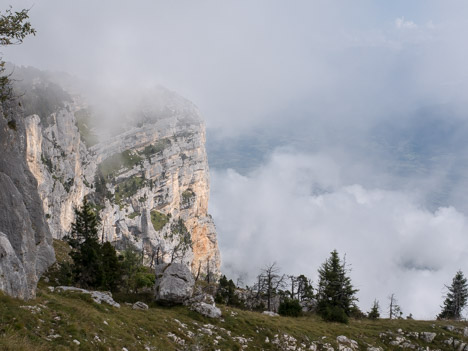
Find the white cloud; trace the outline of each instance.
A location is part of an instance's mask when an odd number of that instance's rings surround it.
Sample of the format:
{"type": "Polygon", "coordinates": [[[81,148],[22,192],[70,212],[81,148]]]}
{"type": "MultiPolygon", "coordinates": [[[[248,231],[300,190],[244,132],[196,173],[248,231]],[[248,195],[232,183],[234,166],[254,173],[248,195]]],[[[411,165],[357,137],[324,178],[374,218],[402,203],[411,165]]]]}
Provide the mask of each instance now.
{"type": "Polygon", "coordinates": [[[443,285],[449,283],[457,270],[466,268],[468,220],[465,216],[452,207],[441,208],[433,213],[421,208],[412,194],[378,189],[368,189],[361,185],[346,183],[346,170],[325,155],[308,155],[276,152],[268,163],[249,176],[242,176],[232,170],[212,172],[212,192],[211,211],[217,224],[224,271],[233,278],[245,271],[252,280],[262,266],[276,260],[285,273],[305,274],[317,281],[317,267],[328,257],[330,251],[336,248],[352,265],[352,276],[354,284],[359,288],[360,307],[367,311],[376,297],[384,307],[389,293],[395,293],[405,314],[411,313],[418,318],[434,318],[439,311],[443,293],[443,285]]]}
{"type": "Polygon", "coordinates": [[[400,17],[400,18],[395,19],[395,25],[397,29],[415,29],[419,27],[414,23],[414,22],[406,20],[405,19],[404,17],[400,17]]]}

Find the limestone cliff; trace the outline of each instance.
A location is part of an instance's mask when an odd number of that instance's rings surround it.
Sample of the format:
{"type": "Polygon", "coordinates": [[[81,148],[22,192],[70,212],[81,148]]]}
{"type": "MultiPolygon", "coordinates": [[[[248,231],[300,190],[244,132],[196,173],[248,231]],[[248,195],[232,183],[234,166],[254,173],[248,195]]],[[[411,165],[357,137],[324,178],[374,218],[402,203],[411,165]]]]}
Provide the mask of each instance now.
{"type": "MultiPolygon", "coordinates": [[[[27,157],[29,168],[37,180],[39,193],[50,229],[54,238],[62,238],[68,233],[74,218],[73,208],[80,205],[84,196],[88,197],[99,211],[102,221],[101,235],[103,240],[110,241],[120,250],[131,244],[143,251],[147,264],[173,260],[182,261],[191,267],[194,274],[219,273],[220,259],[214,222],[208,213],[209,187],[209,173],[205,145],[205,126],[194,104],[161,87],[150,92],[149,97],[123,118],[110,121],[121,126],[121,131],[110,137],[100,137],[99,131],[93,127],[93,121],[98,117],[82,98],[61,93],[59,102],[39,116],[34,109],[36,102],[29,98],[30,114],[26,119],[27,157]]],[[[50,91],[51,84],[42,78],[34,80],[25,97],[46,92],[46,97],[57,102],[57,87],[50,91]]]]}
{"type": "Polygon", "coordinates": [[[0,107],[0,149],[2,153],[0,160],[0,290],[12,296],[24,299],[35,298],[37,282],[44,271],[55,261],[51,234],[45,222],[40,199],[36,189],[37,185],[36,180],[27,167],[26,158],[26,132],[22,112],[16,102],[9,102],[0,107]]]}

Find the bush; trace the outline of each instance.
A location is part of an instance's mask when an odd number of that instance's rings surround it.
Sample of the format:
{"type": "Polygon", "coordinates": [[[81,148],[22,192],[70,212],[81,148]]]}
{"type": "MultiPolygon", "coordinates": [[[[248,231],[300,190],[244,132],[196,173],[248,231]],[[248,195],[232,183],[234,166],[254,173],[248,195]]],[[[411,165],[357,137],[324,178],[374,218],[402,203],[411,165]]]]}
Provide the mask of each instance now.
{"type": "Polygon", "coordinates": [[[328,306],[324,308],[320,314],[324,321],[335,322],[343,323],[347,324],[349,320],[347,314],[346,314],[344,309],[338,306],[328,306]]]}
{"type": "Polygon", "coordinates": [[[281,315],[286,316],[297,317],[301,315],[302,313],[302,308],[298,300],[285,298],[286,299],[281,302],[279,306],[278,313],[281,315]]]}

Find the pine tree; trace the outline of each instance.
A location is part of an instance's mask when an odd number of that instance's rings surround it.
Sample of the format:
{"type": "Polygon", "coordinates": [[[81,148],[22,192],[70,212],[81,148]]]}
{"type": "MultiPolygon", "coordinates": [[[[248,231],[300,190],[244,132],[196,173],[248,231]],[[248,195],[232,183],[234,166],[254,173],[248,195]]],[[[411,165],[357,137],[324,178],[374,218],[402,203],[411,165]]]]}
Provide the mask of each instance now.
{"type": "Polygon", "coordinates": [[[79,285],[86,288],[96,288],[101,286],[104,278],[104,268],[102,264],[102,253],[101,246],[98,240],[98,229],[99,221],[96,214],[85,198],[80,209],[75,209],[75,221],[72,225],[71,233],[68,240],[73,249],[70,254],[73,260],[73,273],[75,282],[79,285]]]}
{"type": "Polygon", "coordinates": [[[346,262],[341,262],[337,251],[333,250],[330,256],[322,265],[318,270],[319,276],[319,281],[317,295],[317,312],[326,320],[344,322],[346,323],[351,312],[353,304],[358,299],[354,296],[358,290],[353,287],[350,279],[347,275],[346,262]]]}
{"type": "Polygon", "coordinates": [[[372,320],[376,320],[376,319],[380,318],[379,305],[379,304],[378,300],[374,300],[373,306],[368,314],[368,318],[372,320]]]}
{"type": "Polygon", "coordinates": [[[466,306],[468,297],[468,289],[467,280],[464,276],[463,271],[458,271],[452,281],[452,286],[445,286],[448,290],[444,303],[442,307],[442,312],[438,315],[437,319],[450,319],[459,320],[461,317],[461,313],[466,306]]]}

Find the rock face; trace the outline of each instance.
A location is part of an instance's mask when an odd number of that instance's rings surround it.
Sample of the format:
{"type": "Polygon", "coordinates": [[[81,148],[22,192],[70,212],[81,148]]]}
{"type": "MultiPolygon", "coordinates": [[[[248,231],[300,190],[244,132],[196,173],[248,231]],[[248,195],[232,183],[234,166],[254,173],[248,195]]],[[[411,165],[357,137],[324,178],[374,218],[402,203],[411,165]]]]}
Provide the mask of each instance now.
{"type": "Polygon", "coordinates": [[[194,284],[195,282],[192,274],[186,265],[179,263],[174,263],[170,264],[161,264],[156,266],[155,273],[156,277],[155,292],[155,299],[160,302],[174,304],[182,304],[192,296],[194,284]]]}
{"type": "Polygon", "coordinates": [[[0,160],[0,289],[9,295],[24,299],[29,299],[35,297],[37,281],[45,270],[55,261],[51,234],[45,220],[42,204],[37,192],[37,183],[35,178],[29,170],[26,161],[26,133],[23,116],[16,103],[11,103],[12,106],[3,106],[0,110],[0,149],[2,153],[0,160]]]}
{"type": "Polygon", "coordinates": [[[25,98],[38,95],[48,109],[36,103],[28,105],[26,122],[27,158],[29,168],[36,179],[44,211],[53,237],[60,239],[69,233],[74,217],[73,209],[81,204],[84,196],[88,196],[91,202],[99,209],[102,220],[101,234],[103,240],[112,242],[117,249],[124,249],[131,244],[143,252],[146,264],[151,265],[158,263],[175,261],[184,263],[196,274],[219,274],[220,260],[215,226],[208,212],[209,188],[209,173],[205,145],[205,127],[197,109],[193,104],[177,95],[162,88],[150,92],[146,100],[120,118],[112,119],[110,124],[120,127],[103,136],[92,123],[100,119],[80,96],[71,96],[36,72],[22,76],[19,68],[18,81],[27,82],[25,98]]]}

